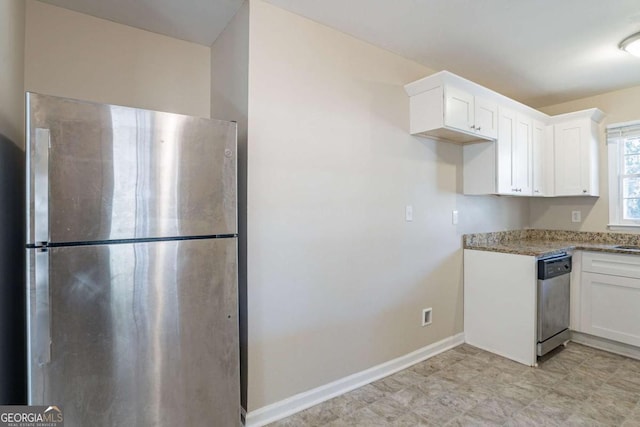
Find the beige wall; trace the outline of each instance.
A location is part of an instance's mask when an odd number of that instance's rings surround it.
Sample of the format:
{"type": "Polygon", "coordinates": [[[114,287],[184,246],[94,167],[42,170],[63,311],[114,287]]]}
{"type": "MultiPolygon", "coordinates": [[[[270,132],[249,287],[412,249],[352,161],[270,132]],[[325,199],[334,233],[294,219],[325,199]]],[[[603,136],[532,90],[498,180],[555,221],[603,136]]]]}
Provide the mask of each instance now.
{"type": "Polygon", "coordinates": [[[32,0],[27,0],[26,60],[25,83],[27,90],[61,96],[208,117],[210,109],[210,51],[208,47],[179,40],[88,16],[32,0]]]}
{"type": "Polygon", "coordinates": [[[408,134],[409,104],[403,85],[433,72],[418,64],[258,0],[252,0],[250,18],[248,156],[248,268],[249,410],[253,410],[387,361],[462,331],[462,265],[461,234],[469,230],[519,229],[527,224],[528,202],[518,199],[460,197],[462,155],[460,146],[413,137],[408,134]],[[420,326],[421,309],[433,306],[433,326],[420,326]],[[406,204],[414,205],[414,221],[405,223],[404,214],[406,204]],[[451,225],[451,210],[460,208],[461,226],[451,225]]]}
{"type": "Polygon", "coordinates": [[[23,194],[24,162],[24,58],[25,8],[23,0],[0,0],[0,404],[26,404],[26,388],[24,382],[26,374],[26,361],[24,337],[24,314],[22,309],[25,305],[25,291],[23,270],[24,256],[24,198],[23,194]]]}
{"type": "Polygon", "coordinates": [[[408,100],[402,85],[433,72],[423,66],[257,0],[245,5],[211,49],[27,0],[26,88],[44,93],[239,121],[240,185],[246,173],[247,195],[240,194],[240,231],[248,240],[247,296],[249,407],[250,411],[374,366],[462,331],[462,233],[521,228],[528,224],[528,202],[519,198],[461,197],[462,147],[408,136],[408,100]],[[419,324],[420,310],[433,306],[434,324],[424,329],[419,324]],[[408,203],[414,206],[414,222],[404,222],[404,208],[408,203]],[[460,226],[451,226],[451,210],[460,210],[460,226]],[[248,127],[248,144],[242,132],[248,127]]]}
{"type": "Polygon", "coordinates": [[[0,5],[0,129],[0,134],[11,141],[19,147],[23,147],[24,123],[24,45],[25,23],[25,6],[23,0],[1,0],[0,5]]]}
{"type": "Polygon", "coordinates": [[[211,116],[215,118],[238,121],[238,185],[239,267],[240,329],[242,392],[242,404],[246,409],[247,401],[247,313],[246,309],[247,291],[246,261],[247,257],[247,225],[246,221],[247,205],[247,135],[248,101],[249,45],[249,2],[246,0],[235,16],[216,40],[211,49],[211,116]]]}
{"type": "Polygon", "coordinates": [[[640,120],[640,86],[617,91],[611,92],[540,109],[551,115],[596,107],[604,111],[606,115],[602,127],[602,141],[599,148],[600,198],[581,197],[569,198],[539,199],[530,199],[530,224],[532,228],[564,229],[588,231],[607,231],[608,217],[608,159],[606,143],[604,135],[604,127],[609,124],[636,120],[640,120]],[[579,223],[571,223],[571,210],[581,210],[583,222],[579,223]]]}

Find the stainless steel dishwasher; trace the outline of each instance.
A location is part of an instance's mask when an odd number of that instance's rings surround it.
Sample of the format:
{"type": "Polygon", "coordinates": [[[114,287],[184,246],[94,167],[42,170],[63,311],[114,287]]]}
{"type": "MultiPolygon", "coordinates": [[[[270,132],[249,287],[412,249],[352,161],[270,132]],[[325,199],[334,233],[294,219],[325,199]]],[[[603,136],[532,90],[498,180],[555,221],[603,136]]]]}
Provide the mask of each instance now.
{"type": "Polygon", "coordinates": [[[539,259],[538,264],[537,296],[538,300],[537,309],[537,355],[542,356],[570,339],[569,327],[570,309],[570,274],[572,266],[572,257],[564,253],[555,256],[539,259]]]}

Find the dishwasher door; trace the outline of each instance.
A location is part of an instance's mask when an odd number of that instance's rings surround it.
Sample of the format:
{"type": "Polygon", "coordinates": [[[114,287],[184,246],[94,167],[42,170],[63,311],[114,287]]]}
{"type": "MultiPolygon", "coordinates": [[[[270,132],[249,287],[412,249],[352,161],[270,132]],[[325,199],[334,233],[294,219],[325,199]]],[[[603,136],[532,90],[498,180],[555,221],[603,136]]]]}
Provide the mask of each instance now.
{"type": "Polygon", "coordinates": [[[538,279],[538,342],[543,342],[555,335],[569,328],[570,304],[570,274],[564,274],[548,279],[538,279]]]}

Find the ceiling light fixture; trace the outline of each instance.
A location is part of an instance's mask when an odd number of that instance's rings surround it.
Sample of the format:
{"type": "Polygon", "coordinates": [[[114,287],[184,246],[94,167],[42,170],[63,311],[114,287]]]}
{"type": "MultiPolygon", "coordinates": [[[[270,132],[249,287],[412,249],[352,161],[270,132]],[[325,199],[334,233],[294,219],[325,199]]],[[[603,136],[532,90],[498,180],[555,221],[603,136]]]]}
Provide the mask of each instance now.
{"type": "Polygon", "coordinates": [[[619,48],[635,56],[640,57],[640,31],[630,36],[625,39],[619,44],[619,48]]]}

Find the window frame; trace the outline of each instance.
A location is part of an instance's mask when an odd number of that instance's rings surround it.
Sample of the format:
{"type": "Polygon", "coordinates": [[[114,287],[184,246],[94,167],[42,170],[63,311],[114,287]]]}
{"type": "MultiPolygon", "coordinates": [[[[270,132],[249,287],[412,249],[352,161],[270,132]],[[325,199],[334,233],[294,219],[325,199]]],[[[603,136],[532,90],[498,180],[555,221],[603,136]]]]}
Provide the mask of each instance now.
{"type": "Polygon", "coordinates": [[[624,166],[624,143],[627,139],[640,137],[640,120],[634,121],[607,125],[608,167],[609,193],[609,229],[626,229],[635,228],[640,229],[640,219],[624,219],[623,210],[624,197],[623,196],[623,179],[630,176],[623,175],[624,166]]]}

